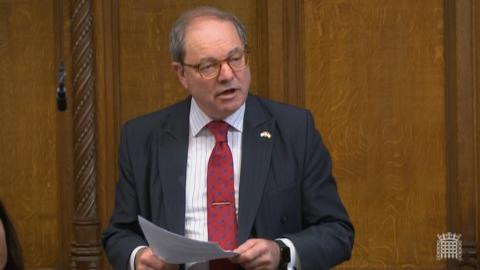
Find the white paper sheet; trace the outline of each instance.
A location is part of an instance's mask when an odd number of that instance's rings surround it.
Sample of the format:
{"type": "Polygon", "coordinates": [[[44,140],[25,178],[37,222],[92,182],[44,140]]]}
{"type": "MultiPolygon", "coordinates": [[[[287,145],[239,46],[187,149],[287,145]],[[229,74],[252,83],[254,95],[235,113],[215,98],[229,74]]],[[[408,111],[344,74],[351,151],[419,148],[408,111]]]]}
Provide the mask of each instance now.
{"type": "Polygon", "coordinates": [[[216,243],[212,242],[206,242],[189,239],[177,234],[171,232],[159,227],[140,216],[138,216],[139,223],[150,247],[157,256],[169,263],[176,264],[180,264],[192,262],[198,262],[231,257],[238,255],[238,253],[224,250],[216,243]]]}

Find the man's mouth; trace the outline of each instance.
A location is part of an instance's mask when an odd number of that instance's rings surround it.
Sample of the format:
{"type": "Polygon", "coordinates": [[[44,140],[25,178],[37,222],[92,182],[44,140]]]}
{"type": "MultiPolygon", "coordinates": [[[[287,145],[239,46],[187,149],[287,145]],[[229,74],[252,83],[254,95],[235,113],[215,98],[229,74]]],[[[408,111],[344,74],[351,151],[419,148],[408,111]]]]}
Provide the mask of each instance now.
{"type": "Polygon", "coordinates": [[[228,88],[230,89],[226,89],[222,91],[218,94],[220,96],[233,94],[237,89],[235,88],[228,88]]]}

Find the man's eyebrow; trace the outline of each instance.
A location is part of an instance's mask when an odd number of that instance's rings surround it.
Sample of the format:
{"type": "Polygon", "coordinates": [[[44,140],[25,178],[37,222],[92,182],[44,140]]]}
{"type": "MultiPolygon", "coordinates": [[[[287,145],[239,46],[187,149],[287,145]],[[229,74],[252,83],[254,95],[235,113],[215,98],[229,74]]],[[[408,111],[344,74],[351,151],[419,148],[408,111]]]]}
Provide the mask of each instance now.
{"type": "MultiPolygon", "coordinates": [[[[209,62],[213,62],[220,61],[220,60],[213,57],[205,57],[200,59],[199,63],[209,62]]],[[[228,58],[230,57],[236,53],[242,52],[242,49],[238,47],[237,47],[233,49],[228,53],[226,58],[228,58]]]]}
{"type": "Polygon", "coordinates": [[[237,47],[235,49],[231,50],[228,54],[228,56],[231,56],[236,53],[242,52],[242,49],[237,47]]]}
{"type": "Polygon", "coordinates": [[[215,58],[211,57],[203,57],[205,58],[201,58],[199,62],[200,63],[210,62],[214,62],[219,61],[215,58]]]}

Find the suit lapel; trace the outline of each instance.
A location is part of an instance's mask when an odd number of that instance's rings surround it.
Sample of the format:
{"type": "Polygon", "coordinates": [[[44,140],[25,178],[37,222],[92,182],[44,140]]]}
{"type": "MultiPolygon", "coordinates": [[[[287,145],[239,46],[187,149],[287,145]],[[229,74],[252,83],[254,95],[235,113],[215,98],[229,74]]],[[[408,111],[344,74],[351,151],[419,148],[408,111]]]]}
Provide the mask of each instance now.
{"type": "Polygon", "coordinates": [[[266,179],[270,164],[274,134],[274,128],[275,120],[263,110],[256,97],[250,95],[247,100],[244,121],[244,125],[242,147],[242,156],[240,182],[238,218],[239,230],[238,240],[239,244],[245,242],[249,237],[262,196],[266,179]]]}
{"type": "Polygon", "coordinates": [[[190,98],[174,107],[163,126],[159,129],[158,136],[158,159],[159,177],[164,203],[165,218],[167,229],[180,235],[184,235],[185,215],[185,197],[186,169],[188,149],[189,120],[190,98]]]}

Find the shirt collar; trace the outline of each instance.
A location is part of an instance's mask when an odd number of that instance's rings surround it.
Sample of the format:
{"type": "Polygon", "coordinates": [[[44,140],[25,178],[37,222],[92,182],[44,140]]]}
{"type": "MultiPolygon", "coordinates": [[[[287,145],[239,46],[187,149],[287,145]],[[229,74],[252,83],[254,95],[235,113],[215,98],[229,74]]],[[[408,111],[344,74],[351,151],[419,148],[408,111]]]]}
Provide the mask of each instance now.
{"type": "MultiPolygon", "coordinates": [[[[191,131],[193,136],[197,136],[200,131],[210,122],[214,120],[206,115],[200,108],[192,96],[191,102],[189,120],[191,131]]],[[[233,113],[224,119],[222,120],[229,124],[233,128],[240,132],[243,132],[243,122],[245,110],[245,103],[243,103],[242,106],[233,113]]]]}

